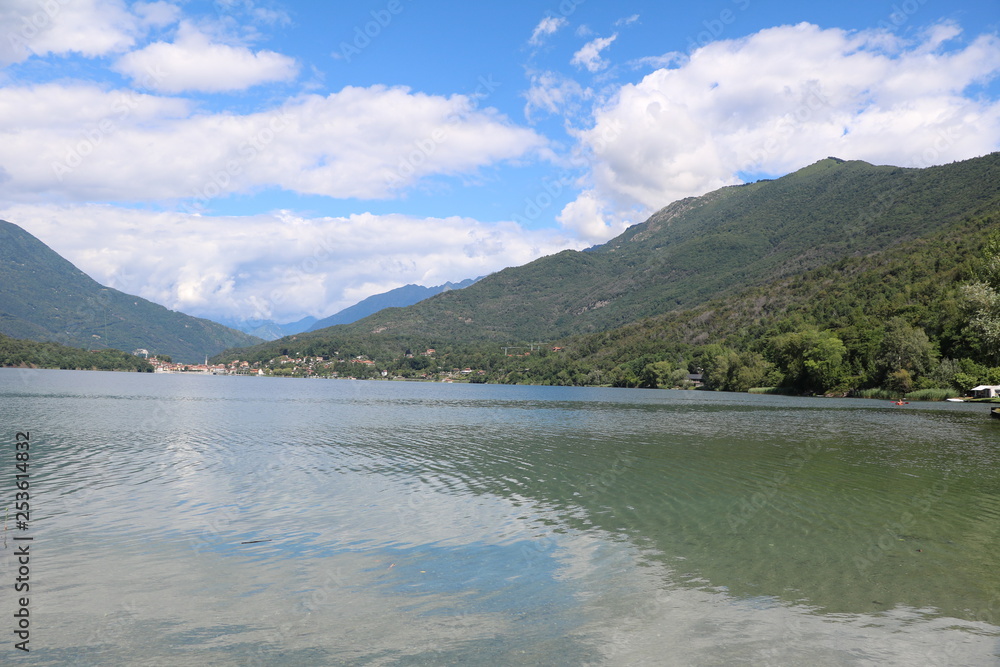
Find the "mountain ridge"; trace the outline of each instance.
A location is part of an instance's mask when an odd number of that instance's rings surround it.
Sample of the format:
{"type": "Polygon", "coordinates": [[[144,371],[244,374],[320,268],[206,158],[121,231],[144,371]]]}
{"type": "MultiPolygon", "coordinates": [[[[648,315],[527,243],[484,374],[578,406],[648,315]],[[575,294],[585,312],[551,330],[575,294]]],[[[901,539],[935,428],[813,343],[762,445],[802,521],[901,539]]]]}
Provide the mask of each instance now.
{"type": "Polygon", "coordinates": [[[815,268],[838,258],[876,252],[996,206],[1000,199],[1000,152],[944,166],[916,169],[827,158],[781,178],[719,189],[703,196],[676,201],[606,243],[585,251],[568,250],[492,274],[464,290],[441,294],[404,309],[387,309],[336,330],[336,335],[408,335],[460,341],[489,340],[502,341],[555,340],[569,335],[598,332],[675,309],[692,307],[706,300],[815,268]]]}
{"type": "Polygon", "coordinates": [[[101,285],[38,239],[14,223],[0,220],[0,277],[4,286],[0,293],[0,332],[13,338],[57,343],[85,349],[115,348],[128,352],[141,348],[155,354],[166,354],[179,361],[198,362],[229,347],[256,344],[262,340],[211,321],[176,312],[137,296],[127,294],[101,285]]]}

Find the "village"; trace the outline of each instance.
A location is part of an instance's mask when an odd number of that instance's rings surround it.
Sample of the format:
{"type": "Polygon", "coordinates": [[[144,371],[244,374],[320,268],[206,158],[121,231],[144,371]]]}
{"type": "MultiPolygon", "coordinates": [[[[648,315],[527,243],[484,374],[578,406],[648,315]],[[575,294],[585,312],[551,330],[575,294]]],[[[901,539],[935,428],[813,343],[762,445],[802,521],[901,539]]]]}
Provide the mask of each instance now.
{"type": "MultiPolygon", "coordinates": [[[[237,359],[227,363],[211,364],[206,360],[200,364],[176,363],[169,359],[161,359],[154,355],[147,358],[156,373],[176,373],[210,375],[231,375],[361,380],[370,379],[453,382],[459,381],[475,382],[484,380],[487,371],[468,368],[428,368],[422,371],[413,371],[409,369],[397,369],[393,372],[376,366],[376,362],[363,354],[352,358],[336,358],[328,356],[305,356],[297,357],[282,355],[261,363],[237,359]]],[[[429,349],[419,356],[433,357],[435,350],[429,349]]]]}

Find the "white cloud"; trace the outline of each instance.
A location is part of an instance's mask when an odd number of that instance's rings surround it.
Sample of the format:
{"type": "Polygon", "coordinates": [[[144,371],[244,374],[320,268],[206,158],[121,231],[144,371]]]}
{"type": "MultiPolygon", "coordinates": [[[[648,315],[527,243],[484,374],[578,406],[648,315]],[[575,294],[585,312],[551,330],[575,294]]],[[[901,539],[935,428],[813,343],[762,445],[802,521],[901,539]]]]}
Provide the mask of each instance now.
{"type": "Polygon", "coordinates": [[[571,60],[571,64],[585,68],[591,72],[597,72],[607,67],[608,62],[601,57],[601,52],[613,43],[617,37],[617,33],[605,38],[596,38],[587,43],[579,50],[574,54],[571,60]]]}
{"type": "Polygon", "coordinates": [[[252,52],[249,48],[216,43],[188,22],[182,22],[173,43],[157,42],[122,56],[114,66],[115,70],[156,91],[170,93],[189,91],[216,92],[243,90],[259,84],[294,80],[299,67],[293,58],[271,51],[252,52]]]}
{"type": "Polygon", "coordinates": [[[36,0],[4,0],[0,5],[0,26],[4,27],[6,35],[0,41],[0,66],[23,61],[34,55],[64,55],[75,52],[88,57],[96,57],[125,50],[133,45],[136,38],[141,32],[141,19],[129,12],[123,0],[49,0],[43,3],[36,0]]]}
{"type": "Polygon", "coordinates": [[[615,21],[615,26],[627,26],[632,24],[636,22],[640,18],[638,14],[634,14],[627,17],[621,18],[615,21]]]}
{"type": "Polygon", "coordinates": [[[263,25],[286,25],[291,23],[291,17],[283,10],[267,7],[258,6],[253,0],[215,0],[215,5],[219,10],[245,16],[253,22],[263,25]]]}
{"type": "Polygon", "coordinates": [[[603,242],[623,232],[634,221],[624,218],[620,214],[607,210],[606,203],[599,198],[592,190],[586,190],[579,195],[576,200],[566,205],[557,218],[560,225],[591,245],[603,242]]]}
{"type": "Polygon", "coordinates": [[[554,230],[527,230],[512,222],[486,223],[466,218],[416,218],[407,216],[362,214],[345,217],[308,218],[285,212],[242,217],[206,217],[180,213],[161,213],[103,205],[17,205],[0,211],[0,217],[23,227],[101,283],[193,315],[293,321],[307,314],[326,316],[373,294],[411,283],[434,285],[482,275],[578,245],[554,230]]]}
{"type": "Polygon", "coordinates": [[[546,145],[543,137],[528,129],[514,126],[492,109],[476,109],[477,99],[459,95],[445,97],[413,93],[405,88],[347,88],[327,96],[305,95],[275,110],[241,115],[227,112],[195,115],[188,101],[119,90],[105,91],[94,86],[48,85],[0,88],[0,166],[9,177],[0,183],[0,195],[14,201],[38,201],[55,197],[65,201],[206,199],[270,186],[292,192],[343,198],[388,198],[429,177],[473,173],[479,168],[525,155],[546,145]]]}
{"type": "Polygon", "coordinates": [[[543,43],[546,37],[553,34],[558,30],[568,24],[567,18],[561,17],[550,17],[543,18],[535,28],[529,41],[530,44],[537,46],[543,43]]]}
{"type": "Polygon", "coordinates": [[[958,33],[950,24],[932,29],[919,43],[888,45],[882,32],[854,33],[805,24],[767,29],[742,39],[715,42],[695,51],[689,59],[669,69],[658,69],[635,84],[624,85],[615,97],[595,112],[593,126],[578,133],[580,156],[591,161],[591,190],[566,212],[564,224],[577,229],[597,229],[593,211],[606,209],[612,218],[624,217],[638,206],[644,216],[673,201],[739,182],[741,172],[782,175],[828,156],[905,166],[927,166],[975,156],[1000,148],[1000,103],[964,93],[968,87],[1000,74],[1000,38],[985,35],[960,48],[946,51],[938,47],[958,33]]]}
{"type": "Polygon", "coordinates": [[[525,116],[531,120],[534,110],[541,110],[551,114],[561,114],[567,116],[575,116],[579,108],[579,102],[592,97],[592,90],[584,88],[577,82],[556,72],[545,71],[543,72],[530,72],[529,77],[531,84],[529,90],[523,95],[527,101],[525,108],[525,116]]]}
{"type": "Polygon", "coordinates": [[[135,2],[132,6],[132,11],[141,21],[146,26],[157,28],[163,28],[172,25],[180,20],[181,14],[180,6],[159,0],[152,2],[135,2]]]}

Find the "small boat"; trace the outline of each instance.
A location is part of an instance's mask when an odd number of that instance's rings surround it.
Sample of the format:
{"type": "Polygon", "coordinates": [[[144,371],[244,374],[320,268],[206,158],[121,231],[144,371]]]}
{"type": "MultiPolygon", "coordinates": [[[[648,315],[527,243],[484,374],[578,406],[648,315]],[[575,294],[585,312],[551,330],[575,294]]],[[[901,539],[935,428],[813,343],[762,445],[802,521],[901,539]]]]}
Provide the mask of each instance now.
{"type": "Polygon", "coordinates": [[[964,399],[960,398],[949,398],[945,399],[948,402],[964,402],[964,399]]]}
{"type": "Polygon", "coordinates": [[[910,403],[906,401],[898,400],[900,401],[892,401],[891,404],[898,406],[908,405],[910,403]]]}

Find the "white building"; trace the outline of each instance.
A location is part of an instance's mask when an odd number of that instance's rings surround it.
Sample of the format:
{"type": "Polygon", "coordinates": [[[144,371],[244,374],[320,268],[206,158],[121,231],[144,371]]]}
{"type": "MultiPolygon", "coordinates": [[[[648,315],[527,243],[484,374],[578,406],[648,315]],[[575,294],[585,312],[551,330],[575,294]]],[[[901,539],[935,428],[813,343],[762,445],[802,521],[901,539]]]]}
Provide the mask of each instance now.
{"type": "Polygon", "coordinates": [[[971,389],[971,392],[974,398],[996,398],[1000,392],[1000,385],[980,385],[971,389]]]}

